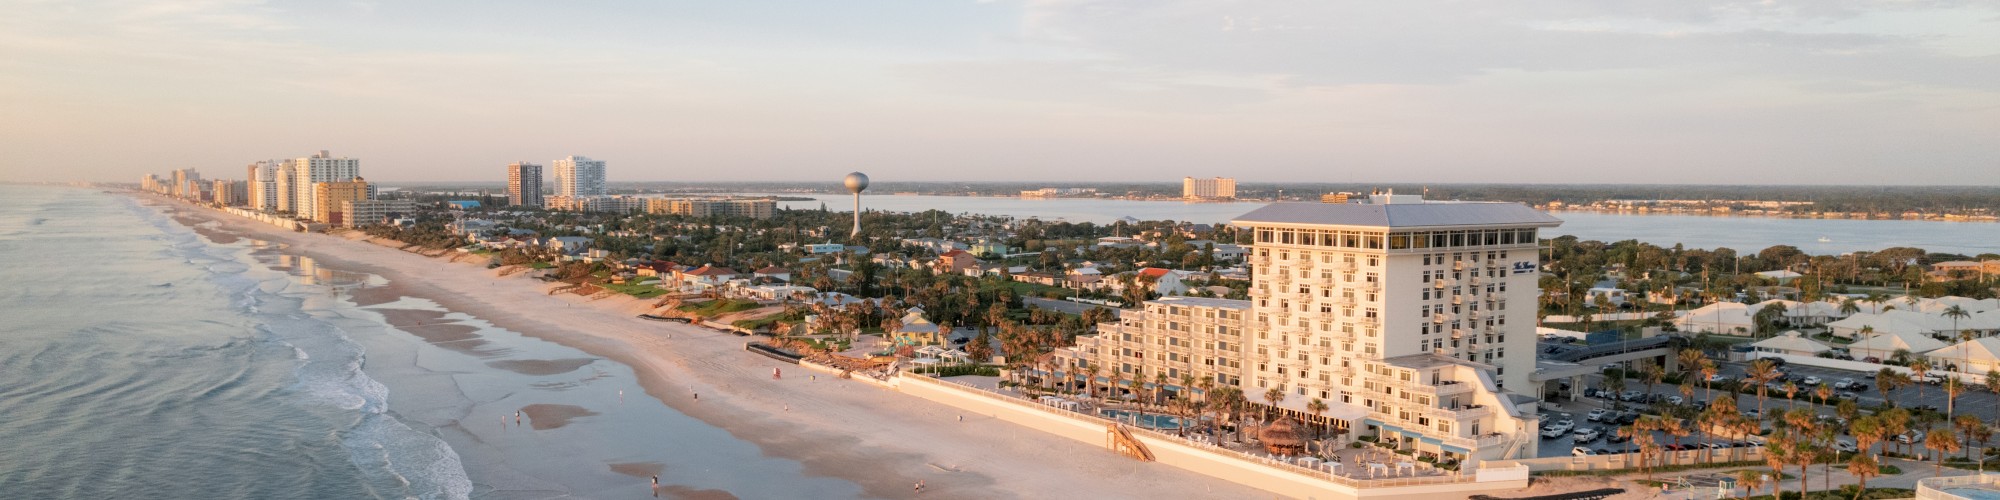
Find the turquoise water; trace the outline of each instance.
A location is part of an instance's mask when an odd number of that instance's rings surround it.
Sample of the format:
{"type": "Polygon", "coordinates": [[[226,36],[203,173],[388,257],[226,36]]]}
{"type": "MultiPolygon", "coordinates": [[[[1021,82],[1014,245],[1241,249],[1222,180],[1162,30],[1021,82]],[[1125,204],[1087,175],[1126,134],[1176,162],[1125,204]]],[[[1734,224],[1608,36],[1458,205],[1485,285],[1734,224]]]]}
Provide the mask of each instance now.
{"type": "MultiPolygon", "coordinates": [[[[1543,235],[1570,235],[1602,241],[1638,240],[1668,247],[1679,243],[1691,248],[1729,247],[1741,251],[1755,251],[1775,245],[1792,245],[1813,254],[1835,254],[1908,245],[1932,251],[1971,254],[2000,252],[2000,223],[1879,220],[1841,220],[1622,214],[1587,212],[1556,212],[1565,223],[1543,235]]],[[[937,209],[953,213],[971,213],[1105,224],[1127,216],[1143,220],[1178,220],[1199,223],[1221,223],[1260,207],[1263,203],[1187,203],[1183,202],[1092,199],[1031,200],[1015,198],[937,196],[864,195],[864,209],[909,212],[937,209]]],[[[809,201],[778,202],[782,208],[817,209],[823,203],[831,211],[851,210],[852,199],[846,196],[785,194],[814,198],[809,201]]]]}
{"type": "Polygon", "coordinates": [[[1964,498],[1974,500],[2000,500],[2000,490],[1996,490],[1983,488],[1948,488],[1941,491],[1952,494],[1964,498]]]}
{"type": "Polygon", "coordinates": [[[1167,415],[1123,410],[1106,409],[1100,411],[1100,414],[1110,419],[1122,422],[1133,423],[1144,428],[1166,430],[1174,430],[1183,427],[1183,419],[1167,415]],[[1135,421],[1133,415],[1137,416],[1135,421]]]}

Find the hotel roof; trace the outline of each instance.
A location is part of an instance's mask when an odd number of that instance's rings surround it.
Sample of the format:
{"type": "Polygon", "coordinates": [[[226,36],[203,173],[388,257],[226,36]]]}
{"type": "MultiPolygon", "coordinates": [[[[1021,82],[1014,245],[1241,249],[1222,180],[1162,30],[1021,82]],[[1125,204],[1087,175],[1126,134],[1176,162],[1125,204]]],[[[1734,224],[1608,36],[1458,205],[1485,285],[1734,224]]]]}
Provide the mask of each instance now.
{"type": "Polygon", "coordinates": [[[1233,224],[1243,226],[1274,224],[1328,225],[1398,228],[1503,225],[1557,226],[1563,221],[1526,205],[1508,202],[1423,202],[1419,203],[1274,203],[1234,218],[1233,224]]]}

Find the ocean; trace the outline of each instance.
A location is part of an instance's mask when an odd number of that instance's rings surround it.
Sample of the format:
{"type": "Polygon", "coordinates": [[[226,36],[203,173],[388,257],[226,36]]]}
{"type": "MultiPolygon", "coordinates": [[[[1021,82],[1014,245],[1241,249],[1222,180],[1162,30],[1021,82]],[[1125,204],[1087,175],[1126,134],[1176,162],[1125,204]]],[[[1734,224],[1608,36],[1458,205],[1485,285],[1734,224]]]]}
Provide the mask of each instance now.
{"type": "Polygon", "coordinates": [[[9,450],[0,456],[0,490],[13,498],[103,498],[141,496],[159,498],[465,498],[472,488],[457,454],[439,438],[413,430],[386,413],[386,388],[362,372],[363,349],[308,311],[326,300],[284,272],[262,270],[251,254],[268,248],[214,246],[165,216],[125,198],[86,190],[0,186],[0,268],[0,363],[0,442],[9,450]]]}
{"type": "Polygon", "coordinates": [[[863,494],[851,481],[807,474],[797,461],[783,459],[645,395],[630,367],[552,342],[521,335],[421,298],[394,296],[359,305],[355,295],[390,284],[380,276],[334,268],[272,242],[224,237],[214,242],[173,219],[170,207],[150,205],[130,196],[81,188],[0,186],[0,335],[0,498],[588,498],[645,496],[656,473],[670,496],[708,498],[855,498],[863,494]],[[539,408],[548,418],[518,420],[515,412],[539,408]],[[401,314],[422,326],[393,327],[389,316],[401,314]]]}

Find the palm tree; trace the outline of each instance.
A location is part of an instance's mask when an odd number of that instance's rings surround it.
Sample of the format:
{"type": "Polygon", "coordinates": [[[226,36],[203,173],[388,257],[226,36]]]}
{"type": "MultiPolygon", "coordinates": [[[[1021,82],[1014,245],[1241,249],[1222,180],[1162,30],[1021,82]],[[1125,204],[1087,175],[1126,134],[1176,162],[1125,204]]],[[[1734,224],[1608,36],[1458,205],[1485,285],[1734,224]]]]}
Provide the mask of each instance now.
{"type": "MultiPolygon", "coordinates": [[[[1329,409],[1328,405],[1319,398],[1311,398],[1306,406],[1307,411],[1314,415],[1316,421],[1320,420],[1324,412],[1329,409]]],[[[1317,431],[1314,439],[1318,438],[1317,431]]]]}
{"type": "Polygon", "coordinates": [[[1859,312],[1859,307],[1854,298],[1850,297],[1842,300],[1839,306],[1839,312],[1844,316],[1850,316],[1858,312],[1859,312]]]}
{"type": "Polygon", "coordinates": [[[1935,473],[1941,473],[1941,467],[1942,461],[1946,455],[1958,451],[1960,447],[1960,441],[1953,431],[1947,428],[1931,429],[1924,441],[1924,446],[1935,455],[1935,473]]]}
{"type": "Polygon", "coordinates": [[[1787,396],[1788,400],[1788,409],[1796,409],[1796,395],[1799,388],[1795,383],[1787,382],[1782,389],[1787,396]]]}
{"type": "Polygon", "coordinates": [[[1268,406],[1265,420],[1270,422],[1271,416],[1270,411],[1276,409],[1278,404],[1287,398],[1284,391],[1278,388],[1274,387],[1266,391],[1263,395],[1263,399],[1267,402],[1268,406]]]}
{"type": "Polygon", "coordinates": [[[1706,359],[1705,355],[1701,350],[1691,348],[1681,350],[1677,354],[1677,366],[1684,375],[1695,373],[1699,371],[1701,361],[1706,359]]]}
{"type": "Polygon", "coordinates": [[[1985,424],[1973,415],[1962,415],[1950,421],[1964,439],[1966,458],[1970,459],[1972,450],[1970,444],[1978,431],[1985,428],[1985,424]]]}
{"type": "Polygon", "coordinates": [[[1855,438],[1858,451],[1872,454],[1871,447],[1885,438],[1888,433],[1879,417],[1871,415],[1858,418],[1851,421],[1848,430],[1855,438]]]}
{"type": "Polygon", "coordinates": [[[1767,359],[1758,359],[1752,363],[1746,372],[1746,382],[1756,383],[1756,395],[1758,399],[1758,412],[1762,415],[1767,394],[1767,383],[1778,375],[1774,362],[1767,359]]]}
{"type": "Polygon", "coordinates": [[[1879,370],[1875,378],[1877,382],[1877,389],[1881,393],[1884,404],[1892,407],[1896,406],[1894,400],[1890,398],[1890,392],[1894,389],[1908,384],[1906,383],[1907,378],[1900,373],[1886,367],[1879,370]]]}
{"type": "Polygon", "coordinates": [[[1873,457],[1866,454],[1857,454],[1849,460],[1848,472],[1858,478],[1858,485],[1855,500],[1860,500],[1866,489],[1866,482],[1869,477],[1879,475],[1879,470],[1877,462],[1873,457]]]}
{"type": "MultiPolygon", "coordinates": [[[[1737,472],[1737,482],[1745,488],[1745,498],[1754,495],[1756,491],[1764,486],[1766,474],[1764,472],[1751,469],[1744,469],[1737,472]]],[[[1774,492],[1773,498],[1777,498],[1774,492]]]]}
{"type": "Polygon", "coordinates": [[[1703,376],[1704,398],[1707,399],[1712,397],[1712,384],[1715,377],[1719,370],[1716,364],[1711,360],[1705,358],[1700,361],[1700,372],[1703,376]]]}
{"type": "Polygon", "coordinates": [[[1967,388],[1956,376],[1948,376],[1943,385],[1943,388],[1947,395],[1947,410],[1946,417],[1948,421],[1951,418],[1954,411],[1955,402],[1956,398],[1963,394],[1967,388]]]}
{"type": "Polygon", "coordinates": [[[1663,368],[1649,360],[1642,362],[1640,371],[1646,384],[1646,392],[1651,395],[1654,385],[1660,383],[1663,379],[1665,374],[1663,368]]]}
{"type": "MultiPolygon", "coordinates": [[[[1987,390],[1996,394],[2000,394],[2000,370],[1989,369],[1985,376],[1984,385],[1987,390]]],[[[1996,398],[1996,406],[2000,406],[2000,398],[1996,398]]]]}
{"type": "MultiPolygon", "coordinates": [[[[1885,434],[1885,438],[1889,436],[1901,436],[1909,431],[1910,413],[1906,410],[1899,408],[1893,408],[1879,414],[1885,434]]],[[[1903,450],[1902,443],[1898,442],[1899,450],[1903,450]]]]}
{"type": "Polygon", "coordinates": [[[1773,498],[1783,498],[1782,491],[1782,476],[1784,468],[1791,463],[1790,453],[1792,448],[1789,435],[1782,431],[1776,433],[1766,441],[1764,456],[1767,465],[1778,475],[1778,479],[1772,480],[1773,498]]]}
{"type": "MultiPolygon", "coordinates": [[[[1681,439],[1691,434],[1688,428],[1683,424],[1684,420],[1677,418],[1664,418],[1659,421],[1657,428],[1673,438],[1673,442],[1675,448],[1679,448],[1681,439]]],[[[1666,461],[1673,462],[1673,458],[1677,458],[1678,452],[1672,456],[1666,461]]]]}
{"type": "Polygon", "coordinates": [[[1954,304],[1942,311],[1941,315],[1952,320],[1954,333],[1959,333],[1958,320],[1971,317],[1969,313],[1959,305],[1954,304]]]}
{"type": "MultiPolygon", "coordinates": [[[[1926,373],[1931,368],[1928,362],[1922,360],[1918,360],[1913,362],[1908,366],[1915,378],[1920,381],[1926,378],[1926,373]]],[[[1915,384],[1918,395],[1918,399],[1922,399],[1923,394],[1922,383],[1915,384]]]]}

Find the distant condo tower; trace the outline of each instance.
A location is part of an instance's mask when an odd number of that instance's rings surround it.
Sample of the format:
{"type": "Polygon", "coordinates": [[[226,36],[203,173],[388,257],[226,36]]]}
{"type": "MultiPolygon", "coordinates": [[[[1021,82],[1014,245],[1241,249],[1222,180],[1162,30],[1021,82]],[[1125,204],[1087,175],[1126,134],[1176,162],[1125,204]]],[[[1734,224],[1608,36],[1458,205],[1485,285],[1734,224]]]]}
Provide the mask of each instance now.
{"type": "Polygon", "coordinates": [[[1192,200],[1208,200],[1231,199],[1235,198],[1235,182],[1233,178],[1225,178],[1219,177],[1204,179],[1199,179],[1191,177],[1184,177],[1184,198],[1192,200]]]}
{"type": "Polygon", "coordinates": [[[508,192],[509,204],[515,206],[530,206],[539,207],[544,206],[542,183],[542,167],[537,164],[526,162],[517,162],[507,166],[508,180],[508,192]]]}
{"type": "Polygon", "coordinates": [[[593,160],[586,157],[573,155],[562,159],[555,160],[553,168],[556,185],[556,195],[568,197],[602,196],[607,194],[605,184],[606,162],[599,160],[593,160]]]}
{"type": "Polygon", "coordinates": [[[861,193],[869,186],[869,179],[865,174],[858,172],[852,172],[845,177],[844,182],[845,187],[854,195],[855,204],[854,217],[854,224],[851,236],[858,237],[860,230],[861,209],[860,198],[861,193]]]}

